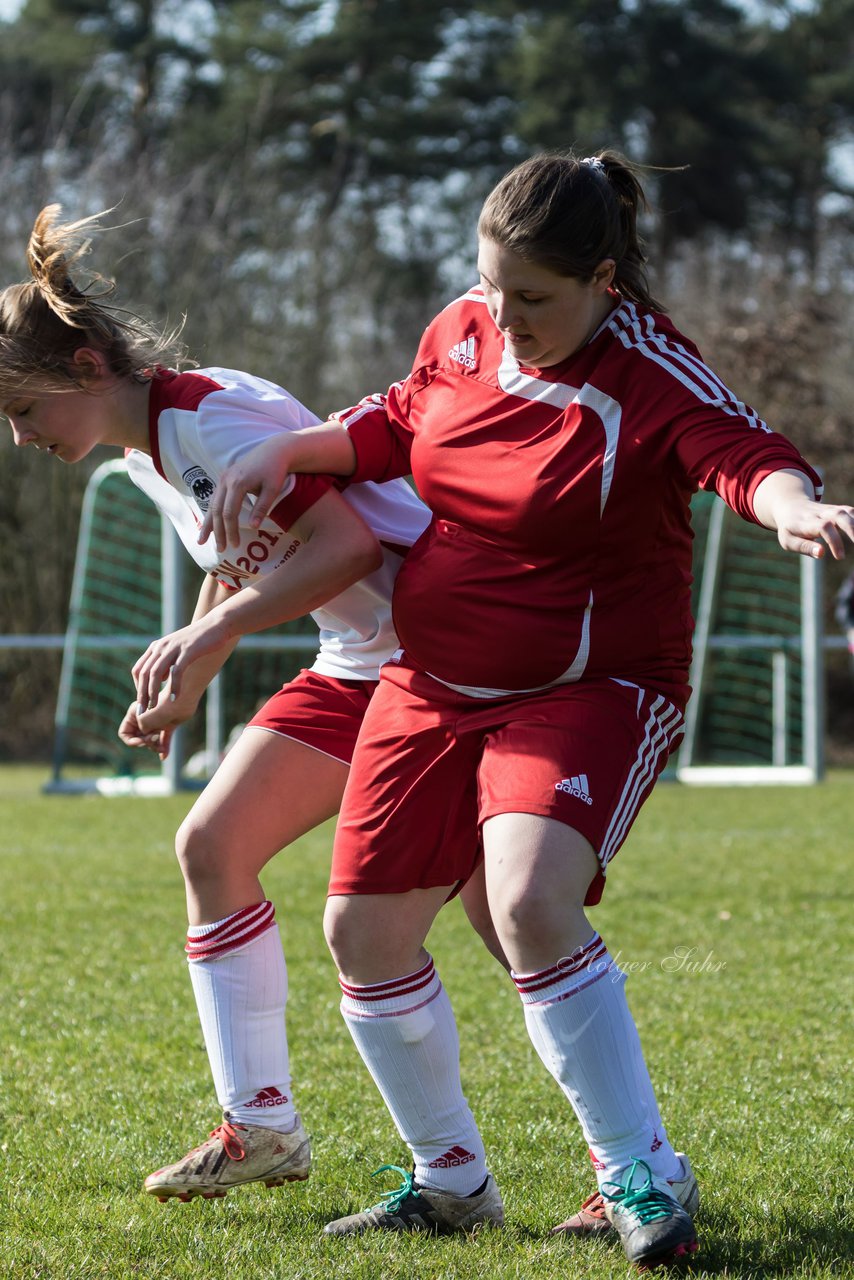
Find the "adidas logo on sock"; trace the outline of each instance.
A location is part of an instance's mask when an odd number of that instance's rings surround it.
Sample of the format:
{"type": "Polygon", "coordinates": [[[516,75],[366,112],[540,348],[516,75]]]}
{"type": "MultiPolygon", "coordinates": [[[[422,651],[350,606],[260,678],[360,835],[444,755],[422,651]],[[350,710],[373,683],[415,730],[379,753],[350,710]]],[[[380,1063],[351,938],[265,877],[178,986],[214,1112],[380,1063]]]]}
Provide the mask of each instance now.
{"type": "Polygon", "coordinates": [[[555,790],[569,794],[581,800],[591,806],[593,802],[589,792],[589,784],[587,775],[583,774],[563,779],[555,784],[555,790]]]}
{"type": "Polygon", "coordinates": [[[448,352],[449,358],[462,365],[467,368],[472,369],[476,367],[476,338],[473,336],[456,344],[448,352]]]}
{"type": "Polygon", "coordinates": [[[289,1102],[289,1098],[273,1086],[261,1089],[252,1100],[244,1104],[246,1107],[263,1108],[274,1107],[284,1105],[289,1102]]]}
{"type": "Polygon", "coordinates": [[[442,1155],[429,1163],[428,1168],[445,1168],[458,1167],[476,1160],[475,1155],[459,1145],[455,1145],[442,1155]]]}

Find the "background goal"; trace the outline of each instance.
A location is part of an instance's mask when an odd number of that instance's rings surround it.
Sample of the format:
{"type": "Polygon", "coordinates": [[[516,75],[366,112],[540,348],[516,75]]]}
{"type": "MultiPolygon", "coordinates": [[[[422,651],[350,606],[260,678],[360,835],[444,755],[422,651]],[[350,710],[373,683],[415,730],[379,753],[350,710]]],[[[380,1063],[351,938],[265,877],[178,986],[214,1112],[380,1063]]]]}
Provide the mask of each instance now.
{"type": "Polygon", "coordinates": [[[202,579],[168,521],[128,477],[123,459],[106,462],[93,473],[84,495],[56,712],[52,776],[44,789],[49,792],[98,791],[104,794],[159,794],[200,785],[213,772],[229,737],[277,687],[294,676],[317,649],[317,629],[310,617],[244,639],[204,696],[205,714],[176,733],[169,756],[161,767],[154,754],[126,747],[117,737],[117,728],[135,693],[130,668],[151,640],[184,624],[191,614],[202,579]]]}
{"type": "Polygon", "coordinates": [[[680,781],[703,784],[812,783],[823,774],[823,662],[821,588],[822,562],[782,551],[772,533],[741,520],[716,496],[699,492],[691,505],[695,534],[694,565],[694,612],[696,623],[691,681],[693,692],[686,714],[686,733],[674,770],[680,781]]]}

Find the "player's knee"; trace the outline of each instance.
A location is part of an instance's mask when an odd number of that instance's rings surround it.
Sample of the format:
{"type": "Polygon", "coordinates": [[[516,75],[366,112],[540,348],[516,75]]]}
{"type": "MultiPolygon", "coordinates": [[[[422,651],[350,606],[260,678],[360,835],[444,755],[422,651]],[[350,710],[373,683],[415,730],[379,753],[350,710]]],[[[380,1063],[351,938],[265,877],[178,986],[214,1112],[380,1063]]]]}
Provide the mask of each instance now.
{"type": "Polygon", "coordinates": [[[364,944],[364,939],[355,919],[349,897],[332,897],[327,900],[323,922],[326,941],[333,958],[341,973],[350,973],[358,964],[359,953],[364,944]]]}
{"type": "Polygon", "coordinates": [[[178,829],[175,842],[176,854],[185,881],[191,885],[217,878],[221,874],[225,856],[225,852],[218,837],[215,825],[204,821],[197,821],[191,812],[178,829]]]}
{"type": "Polygon", "coordinates": [[[562,934],[570,905],[560,901],[547,893],[529,892],[517,895],[508,895],[493,908],[494,922],[500,937],[523,944],[537,944],[551,933],[562,934]]]}
{"type": "Polygon", "coordinates": [[[390,903],[380,906],[357,895],[329,897],[324,917],[324,930],[328,946],[340,973],[348,982],[369,985],[413,972],[423,961],[421,947],[422,935],[416,923],[410,928],[405,901],[398,911],[390,903]]]}

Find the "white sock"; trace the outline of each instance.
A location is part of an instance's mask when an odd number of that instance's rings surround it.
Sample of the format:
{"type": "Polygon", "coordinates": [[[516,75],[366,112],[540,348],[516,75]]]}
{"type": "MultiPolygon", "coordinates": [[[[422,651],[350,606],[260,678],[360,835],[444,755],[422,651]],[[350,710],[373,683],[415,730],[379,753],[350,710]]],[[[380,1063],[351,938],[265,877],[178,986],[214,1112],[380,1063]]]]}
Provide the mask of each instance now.
{"type": "Polygon", "coordinates": [[[523,1003],[528,1031],[535,1049],[570,1101],[580,1122],[600,1184],[616,1181],[636,1157],[649,1164],[654,1179],[666,1188],[666,1179],[678,1176],[682,1169],[663,1127],[636,1028],[624,995],[626,976],[614,963],[597,933],[590,942],[553,966],[538,973],[513,975],[523,1003]]]}
{"type": "Polygon", "coordinates": [[[461,1086],[459,1070],[459,1045],[453,1011],[430,958],[420,971],[388,982],[359,988],[341,981],[342,995],[341,1010],[357,1048],[380,1091],[399,1132],[412,1151],[418,1185],[466,1196],[479,1189],[487,1175],[483,1144],[461,1086]]]}
{"type": "Polygon", "coordinates": [[[237,912],[213,924],[189,927],[187,939],[189,970],[218,1101],[234,1122],[264,1126],[287,1132],[293,1128],[296,1119],[291,1090],[285,1011],[288,985],[285,961],[272,903],[264,902],[237,912]]]}

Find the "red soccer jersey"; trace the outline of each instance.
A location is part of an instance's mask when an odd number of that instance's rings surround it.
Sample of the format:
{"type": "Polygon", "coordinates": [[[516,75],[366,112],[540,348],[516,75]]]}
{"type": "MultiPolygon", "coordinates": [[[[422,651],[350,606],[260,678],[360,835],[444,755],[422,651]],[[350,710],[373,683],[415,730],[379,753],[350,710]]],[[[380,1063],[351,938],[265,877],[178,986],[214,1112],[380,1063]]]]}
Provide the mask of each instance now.
{"type": "Polygon", "coordinates": [[[393,604],[395,625],[403,647],[428,672],[451,685],[486,694],[531,689],[586,676],[623,678],[685,702],[690,661],[691,495],[698,487],[715,490],[741,516],[753,521],[752,495],[763,478],[782,467],[803,470],[819,488],[820,480],[792,444],[771,430],[727,389],[667,317],[622,300],[584,347],[559,365],[543,370],[525,368],[509,355],[477,288],[447,307],[425,331],[412,371],[405,380],[337,415],[350,432],[357,455],[356,480],[383,480],[410,473],[435,518],[415,546],[396,582],[393,604]]]}

